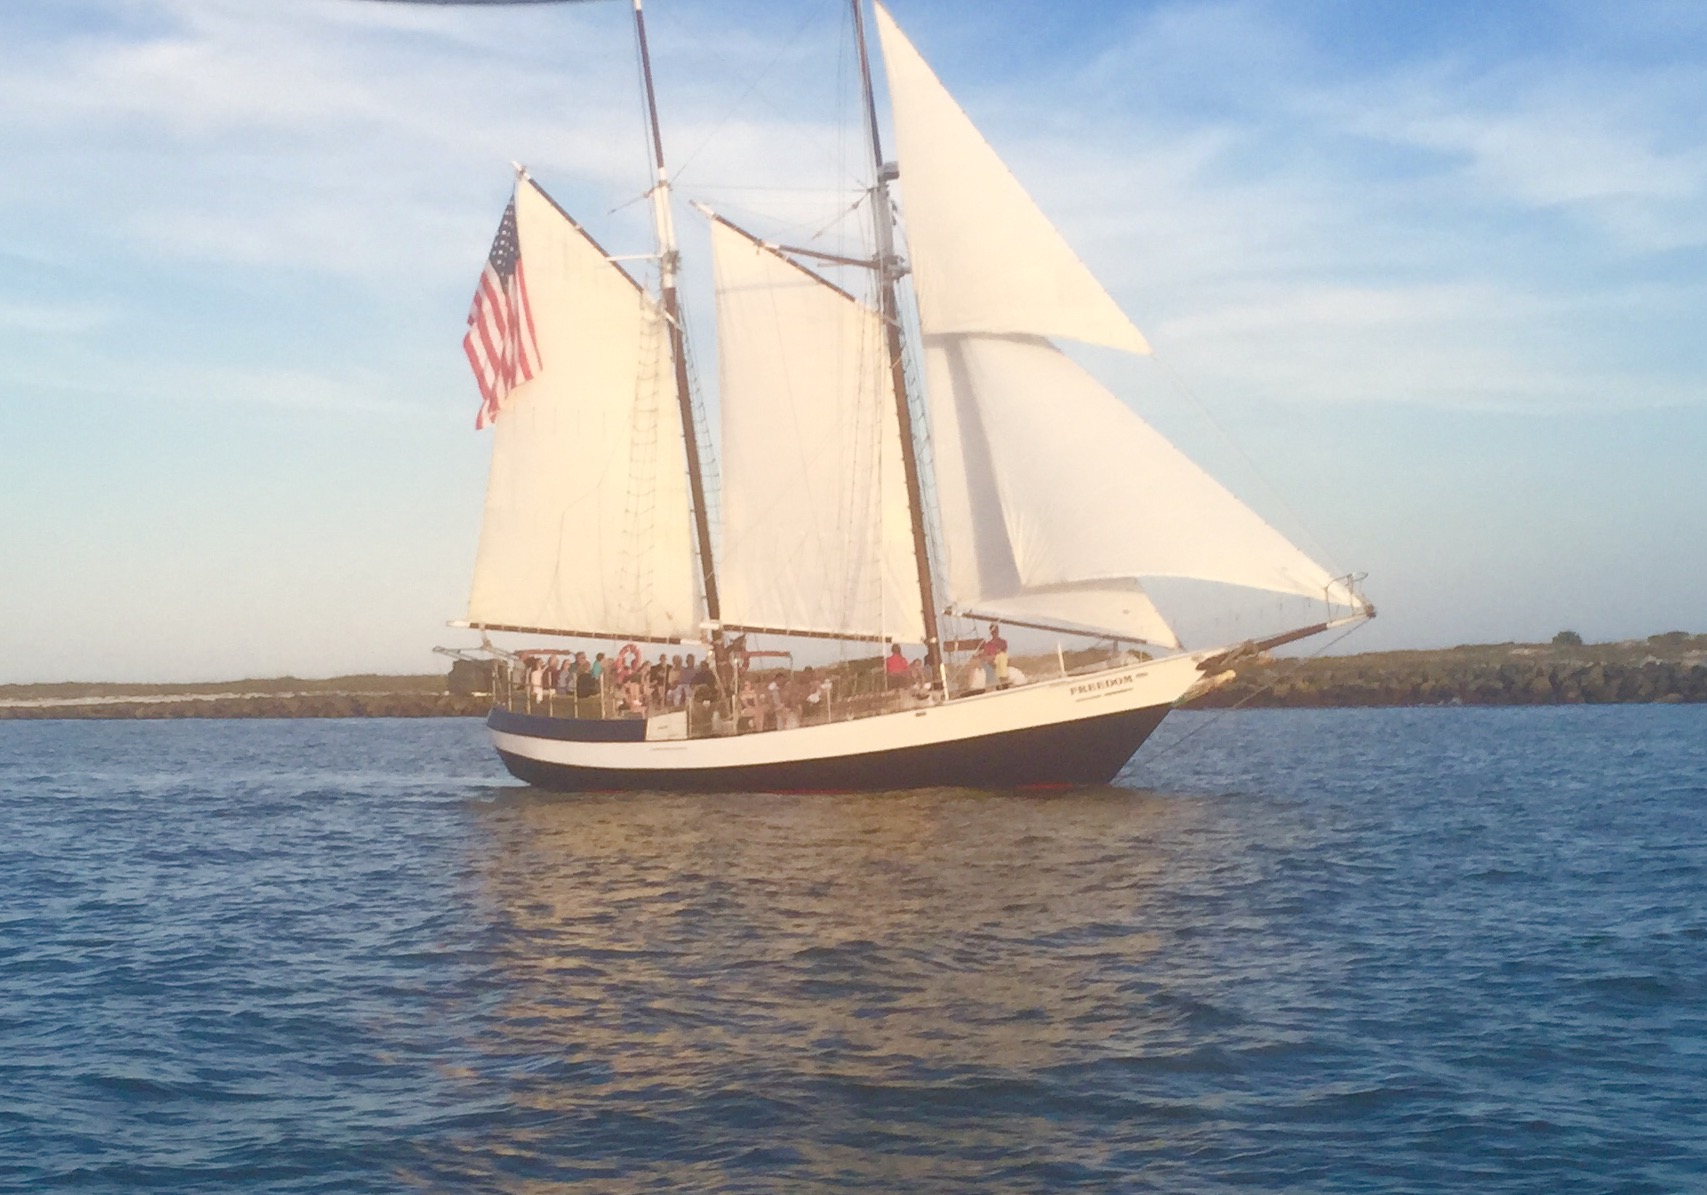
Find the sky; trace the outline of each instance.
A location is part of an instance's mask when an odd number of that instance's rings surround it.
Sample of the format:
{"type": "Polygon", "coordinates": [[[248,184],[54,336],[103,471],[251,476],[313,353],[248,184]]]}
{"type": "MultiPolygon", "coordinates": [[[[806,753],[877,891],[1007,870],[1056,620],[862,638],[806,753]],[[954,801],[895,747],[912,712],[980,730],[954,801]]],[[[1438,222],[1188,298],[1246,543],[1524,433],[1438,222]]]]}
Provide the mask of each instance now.
{"type": "MultiPolygon", "coordinates": [[[[1381,616],[1337,651],[1545,639],[1568,627],[1595,641],[1707,626],[1707,7],[1682,1],[1381,4],[1333,1],[892,0],[891,11],[1004,158],[1156,347],[1156,358],[1082,357],[1141,413],[1326,565],[1363,572],[1381,616]]],[[[490,453],[459,343],[472,289],[519,160],[615,254],[648,250],[647,167],[627,6],[424,7],[341,0],[11,0],[0,14],[0,683],[436,671],[432,646],[473,640],[444,624],[464,613],[490,453]]],[[[647,7],[667,143],[679,190],[775,234],[837,233],[863,154],[842,0],[655,0],[647,7]]],[[[680,209],[698,372],[715,375],[703,229],[680,209]]]]}

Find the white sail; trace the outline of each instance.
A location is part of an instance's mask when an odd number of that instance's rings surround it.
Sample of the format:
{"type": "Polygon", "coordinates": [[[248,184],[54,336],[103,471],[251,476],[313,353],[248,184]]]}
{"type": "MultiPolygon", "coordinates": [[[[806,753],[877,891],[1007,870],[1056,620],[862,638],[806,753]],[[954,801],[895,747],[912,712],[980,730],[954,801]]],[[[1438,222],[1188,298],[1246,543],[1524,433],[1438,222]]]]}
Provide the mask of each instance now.
{"type": "Polygon", "coordinates": [[[926,338],[926,378],[931,407],[939,502],[943,519],[952,600],[961,608],[982,609],[1003,598],[1025,593],[1047,608],[1052,587],[1082,587],[1088,582],[1165,577],[1190,578],[1314,598],[1349,607],[1360,605],[1341,583],[1301,552],[1050,343],[1039,337],[941,336],[926,338]]]}
{"type": "Polygon", "coordinates": [[[495,424],[491,473],[468,613],[470,624],[653,638],[698,637],[699,621],[681,419],[673,389],[673,365],[666,325],[652,300],[535,186],[524,181],[516,195],[518,235],[541,362],[539,374],[511,392],[495,424]]]}
{"type": "Polygon", "coordinates": [[[712,221],[719,348],[723,528],[718,572],[723,622],[733,625],[923,641],[922,614],[883,327],[877,312],[719,220],[712,221]]]}
{"type": "Polygon", "coordinates": [[[876,12],[894,114],[910,261],[918,297],[921,322],[926,333],[1020,333],[1062,337],[1147,354],[1148,343],[1035,204],[879,3],[876,12]]]}

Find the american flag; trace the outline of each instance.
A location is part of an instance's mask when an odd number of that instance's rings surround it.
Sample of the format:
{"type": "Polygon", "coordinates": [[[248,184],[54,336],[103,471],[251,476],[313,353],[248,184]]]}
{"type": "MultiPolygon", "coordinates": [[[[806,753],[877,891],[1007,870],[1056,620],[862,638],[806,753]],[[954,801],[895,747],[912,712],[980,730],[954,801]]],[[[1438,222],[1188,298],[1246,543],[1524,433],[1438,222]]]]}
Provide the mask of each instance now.
{"type": "Polygon", "coordinates": [[[504,399],[511,390],[534,377],[541,367],[526,290],[524,268],[520,258],[515,205],[513,199],[506,209],[496,235],[468,317],[469,330],[463,344],[483,397],[475,428],[484,429],[498,414],[504,399]]]}

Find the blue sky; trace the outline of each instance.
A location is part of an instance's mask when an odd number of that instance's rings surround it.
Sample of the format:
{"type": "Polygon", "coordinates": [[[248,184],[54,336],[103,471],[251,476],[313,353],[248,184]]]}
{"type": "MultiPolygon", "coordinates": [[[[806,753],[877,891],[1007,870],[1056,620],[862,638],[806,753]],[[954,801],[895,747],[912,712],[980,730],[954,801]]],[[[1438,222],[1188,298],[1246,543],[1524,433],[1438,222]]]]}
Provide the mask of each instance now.
{"type": "MultiPolygon", "coordinates": [[[[1707,9],[1692,3],[1057,3],[894,0],[892,10],[981,127],[1158,348],[1157,362],[1086,358],[1138,408],[1284,529],[1344,569],[1363,569],[1383,615],[1346,649],[1543,638],[1566,626],[1597,640],[1707,625],[1707,9]]],[[[488,454],[458,342],[473,282],[509,186],[509,160],[521,160],[616,252],[645,250],[645,163],[624,5],[451,10],[330,0],[24,0],[0,8],[0,554],[0,681],[427,671],[466,599],[488,454]]],[[[838,0],[653,0],[654,53],[680,191],[780,231],[832,224],[858,161],[847,48],[838,0]]],[[[694,222],[684,210],[689,286],[705,287],[694,222]]]]}

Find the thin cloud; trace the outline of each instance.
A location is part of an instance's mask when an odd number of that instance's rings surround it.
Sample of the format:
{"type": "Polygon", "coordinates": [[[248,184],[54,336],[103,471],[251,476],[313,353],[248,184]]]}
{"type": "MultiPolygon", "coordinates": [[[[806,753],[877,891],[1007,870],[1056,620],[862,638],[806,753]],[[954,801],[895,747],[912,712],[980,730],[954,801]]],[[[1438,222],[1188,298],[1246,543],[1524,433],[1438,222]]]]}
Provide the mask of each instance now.
{"type": "MultiPolygon", "coordinates": [[[[1590,377],[1604,352],[1586,304],[1639,302],[1640,288],[1614,292],[1559,277],[1561,259],[1601,260],[1702,242],[1707,164],[1699,134],[1674,120],[1699,88],[1683,73],[1580,69],[1543,58],[1482,69],[1465,58],[1347,66],[1270,4],[1165,5],[1130,16],[1090,64],[1050,57],[1025,85],[974,76],[950,49],[944,75],[1071,239],[1162,346],[1215,357],[1223,382],[1273,401],[1403,393],[1407,401],[1464,404],[1484,385],[1488,402],[1568,402],[1639,393],[1673,402],[1689,385],[1645,375],[1634,385],[1560,386],[1556,375],[1590,377]],[[1489,211],[1580,213],[1583,225],[1570,247],[1531,232],[1522,244],[1487,219],[1489,211]],[[1357,145],[1384,144],[1409,157],[1373,168],[1353,153],[1357,145]],[[1401,360],[1402,387],[1373,386],[1401,360]],[[1564,290],[1587,296],[1575,304],[1541,299],[1564,290]],[[1331,362],[1335,378],[1296,384],[1331,362]]],[[[24,160],[75,136],[88,171],[130,176],[122,196],[86,190],[69,198],[85,225],[104,230],[112,249],[171,262],[347,278],[382,296],[405,288],[465,303],[466,274],[483,249],[508,158],[520,158],[620,252],[645,248],[644,170],[627,23],[595,8],[491,11],[322,0],[262,7],[243,0],[112,0],[111,10],[150,16],[145,35],[78,35],[12,64],[0,80],[0,102],[22,114],[24,160]]],[[[678,161],[691,161],[685,189],[768,228],[846,238],[861,222],[848,208],[863,164],[860,138],[832,125],[838,97],[807,23],[722,32],[685,10],[657,23],[678,161]]],[[[954,40],[920,13],[920,41],[954,40]]]]}
{"type": "MultiPolygon", "coordinates": [[[[52,395],[82,399],[95,398],[162,405],[223,406],[258,406],[323,415],[422,419],[425,413],[418,399],[398,393],[398,381],[375,371],[326,372],[303,368],[219,366],[125,361],[121,363],[100,363],[79,378],[52,377],[23,370],[8,377],[5,390],[14,395],[52,395]]],[[[439,409],[440,417],[449,414],[449,407],[439,409]]]]}
{"type": "Polygon", "coordinates": [[[1466,190],[1520,207],[1577,211],[1610,237],[1613,248],[1642,253],[1707,244],[1707,146],[1697,117],[1707,100],[1699,71],[1566,69],[1551,64],[1479,78],[1456,78],[1439,71],[1332,98],[1327,105],[1357,135],[1439,156],[1466,190]]]}
{"type": "Polygon", "coordinates": [[[94,304],[78,303],[36,302],[0,299],[0,330],[55,336],[83,334],[107,326],[113,318],[110,309],[94,304]]]}

